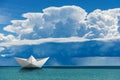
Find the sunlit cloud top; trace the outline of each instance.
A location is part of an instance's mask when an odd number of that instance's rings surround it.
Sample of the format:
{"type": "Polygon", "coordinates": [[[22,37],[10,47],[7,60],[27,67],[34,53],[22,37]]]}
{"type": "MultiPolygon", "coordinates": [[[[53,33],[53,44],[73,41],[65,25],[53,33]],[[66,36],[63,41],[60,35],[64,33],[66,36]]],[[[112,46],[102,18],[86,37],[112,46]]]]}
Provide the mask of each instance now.
{"type": "Polygon", "coordinates": [[[97,9],[90,13],[88,13],[82,8],[78,6],[64,6],[60,7],[50,7],[43,9],[43,12],[33,13],[24,13],[22,16],[27,19],[19,20],[12,20],[11,22],[12,24],[5,27],[4,26],[4,30],[9,32],[14,33],[18,36],[15,37],[21,40],[25,39],[32,40],[44,38],[50,38],[48,37],[57,38],[64,38],[71,37],[75,36],[87,39],[91,39],[102,38],[104,39],[109,38],[113,38],[120,37],[120,27],[119,29],[120,21],[120,10],[119,8],[104,10],[97,9]]]}

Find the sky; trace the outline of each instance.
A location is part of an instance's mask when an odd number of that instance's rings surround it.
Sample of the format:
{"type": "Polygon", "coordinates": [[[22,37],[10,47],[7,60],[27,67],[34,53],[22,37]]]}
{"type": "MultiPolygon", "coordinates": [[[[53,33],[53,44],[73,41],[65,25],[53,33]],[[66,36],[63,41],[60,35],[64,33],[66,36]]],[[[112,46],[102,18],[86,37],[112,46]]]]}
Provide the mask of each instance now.
{"type": "Polygon", "coordinates": [[[37,58],[43,57],[47,57],[49,56],[50,58],[46,64],[46,65],[55,66],[70,66],[68,65],[77,66],[84,66],[88,65],[92,66],[97,65],[99,66],[104,65],[120,65],[119,59],[120,55],[119,53],[120,47],[119,48],[120,40],[120,1],[118,0],[98,0],[100,1],[92,0],[70,0],[72,1],[64,0],[53,0],[55,1],[47,0],[42,0],[44,1],[36,0],[0,0],[0,66],[13,66],[18,65],[16,61],[12,58],[17,57],[21,57],[26,58],[30,56],[31,55],[35,56],[37,58]]]}

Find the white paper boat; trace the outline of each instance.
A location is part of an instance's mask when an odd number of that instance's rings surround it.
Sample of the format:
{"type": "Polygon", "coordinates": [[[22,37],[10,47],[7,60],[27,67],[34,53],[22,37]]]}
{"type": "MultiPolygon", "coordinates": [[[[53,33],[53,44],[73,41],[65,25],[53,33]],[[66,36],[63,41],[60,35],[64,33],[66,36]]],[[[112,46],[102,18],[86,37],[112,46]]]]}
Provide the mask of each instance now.
{"type": "Polygon", "coordinates": [[[28,59],[20,58],[15,58],[17,62],[22,66],[20,67],[27,68],[41,68],[46,62],[49,58],[49,57],[46,58],[36,59],[31,55],[28,59]]]}

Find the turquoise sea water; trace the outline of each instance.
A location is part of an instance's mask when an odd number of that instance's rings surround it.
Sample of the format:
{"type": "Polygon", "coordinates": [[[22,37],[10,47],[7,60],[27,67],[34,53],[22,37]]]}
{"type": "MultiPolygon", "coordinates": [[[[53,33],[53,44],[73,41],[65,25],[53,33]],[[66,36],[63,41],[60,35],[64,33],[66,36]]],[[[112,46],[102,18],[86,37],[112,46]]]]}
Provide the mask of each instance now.
{"type": "Polygon", "coordinates": [[[22,69],[19,67],[0,67],[0,80],[120,80],[120,69],[92,69],[86,68],[88,69],[80,68],[50,68],[34,69],[22,69]]]}

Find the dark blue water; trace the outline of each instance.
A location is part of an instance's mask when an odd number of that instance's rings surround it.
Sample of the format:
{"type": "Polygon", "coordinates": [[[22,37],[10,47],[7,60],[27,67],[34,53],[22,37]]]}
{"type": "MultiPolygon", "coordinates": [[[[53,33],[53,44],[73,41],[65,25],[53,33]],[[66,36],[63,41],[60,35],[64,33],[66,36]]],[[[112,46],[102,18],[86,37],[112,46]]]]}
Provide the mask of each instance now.
{"type": "Polygon", "coordinates": [[[22,69],[19,67],[0,67],[0,80],[120,80],[120,69],[92,69],[86,68],[88,69],[80,68],[50,68],[34,69],[22,69]]]}

